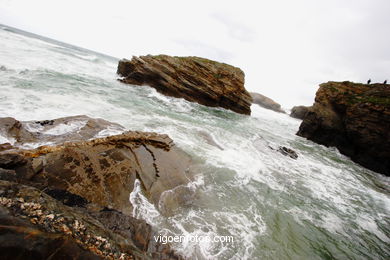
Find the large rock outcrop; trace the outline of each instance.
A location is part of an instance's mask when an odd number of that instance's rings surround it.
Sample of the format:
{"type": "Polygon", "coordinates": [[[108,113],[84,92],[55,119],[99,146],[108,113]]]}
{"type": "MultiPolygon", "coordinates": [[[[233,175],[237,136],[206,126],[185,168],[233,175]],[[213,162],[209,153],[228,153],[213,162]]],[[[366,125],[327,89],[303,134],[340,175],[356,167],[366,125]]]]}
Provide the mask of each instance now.
{"type": "Polygon", "coordinates": [[[321,84],[319,89],[316,94],[315,102],[313,106],[305,116],[297,134],[316,142],[328,146],[334,146],[338,148],[340,152],[348,156],[356,162],[369,169],[382,173],[390,176],[390,85],[380,84],[361,84],[349,82],[329,82],[321,84]]]}
{"type": "Polygon", "coordinates": [[[119,80],[127,84],[141,85],[148,85],[154,88],[159,92],[165,95],[181,98],[204,105],[214,107],[220,107],[232,110],[238,113],[250,115],[250,108],[252,101],[250,94],[244,89],[244,74],[242,70],[233,66],[198,57],[175,57],[164,55],[153,56],[148,55],[146,56],[134,57],[130,60],[123,59],[119,61],[117,73],[124,78],[119,80]]]}
{"type": "Polygon", "coordinates": [[[250,95],[251,95],[253,99],[253,103],[265,108],[268,109],[278,112],[282,113],[286,113],[285,112],[281,107],[282,106],[273,100],[261,94],[253,92],[251,92],[250,95]]]}
{"type": "MultiPolygon", "coordinates": [[[[153,231],[149,225],[132,217],[134,206],[129,201],[129,195],[134,190],[135,180],[139,179],[144,195],[164,214],[172,214],[177,206],[190,201],[192,194],[187,185],[189,181],[190,158],[176,146],[168,136],[154,133],[136,132],[127,131],[122,134],[89,140],[80,141],[81,135],[63,133],[58,135],[42,134],[42,140],[37,133],[30,137],[31,124],[10,118],[0,119],[0,122],[7,122],[0,127],[2,134],[15,139],[14,144],[2,145],[0,152],[0,195],[0,218],[3,224],[7,222],[8,226],[0,228],[0,241],[8,241],[0,250],[1,255],[6,252],[10,259],[25,259],[32,252],[39,258],[58,253],[52,251],[56,244],[61,248],[60,252],[69,258],[81,255],[87,259],[106,257],[117,259],[123,254],[123,259],[180,259],[169,247],[157,244],[153,240],[153,231]],[[58,143],[66,137],[62,135],[67,135],[71,141],[51,146],[42,146],[32,149],[26,149],[23,140],[35,145],[50,140],[51,143],[58,143]],[[24,212],[33,204],[35,212],[24,212]],[[22,133],[19,139],[13,137],[15,132],[22,133]],[[26,236],[32,239],[21,243],[26,236]],[[80,225],[87,229],[77,230],[80,225]],[[69,251],[68,255],[63,251],[69,251]]],[[[101,123],[101,127],[94,127],[87,132],[84,123],[80,124],[86,138],[98,134],[109,125],[107,121],[98,121],[82,117],[89,122],[101,123]]],[[[79,122],[80,117],[62,119],[57,122],[79,122]]],[[[45,120],[43,126],[53,127],[57,120],[45,120]]]]}
{"type": "Polygon", "coordinates": [[[301,119],[303,119],[308,112],[312,108],[308,106],[294,106],[291,110],[290,116],[294,118],[301,119]]]}

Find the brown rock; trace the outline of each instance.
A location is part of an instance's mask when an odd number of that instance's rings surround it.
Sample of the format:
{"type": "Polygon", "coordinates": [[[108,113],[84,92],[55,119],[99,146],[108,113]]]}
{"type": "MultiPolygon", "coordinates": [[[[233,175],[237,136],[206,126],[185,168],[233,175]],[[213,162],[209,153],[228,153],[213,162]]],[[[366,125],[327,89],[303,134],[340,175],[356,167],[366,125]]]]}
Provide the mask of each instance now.
{"type": "Polygon", "coordinates": [[[338,148],[340,152],[350,157],[354,161],[372,170],[382,173],[390,176],[390,85],[378,84],[361,84],[349,82],[329,82],[320,85],[320,87],[316,94],[315,103],[305,117],[301,125],[297,134],[316,142],[328,146],[334,146],[338,148]]]}
{"type": "Polygon", "coordinates": [[[281,109],[281,105],[276,102],[273,100],[261,94],[253,92],[251,92],[250,95],[251,95],[253,99],[253,103],[265,108],[268,109],[278,112],[283,113],[285,113],[285,111],[281,109]]]}
{"type": "Polygon", "coordinates": [[[213,107],[222,107],[243,114],[250,114],[251,97],[244,87],[244,74],[242,70],[227,64],[221,63],[198,57],[175,57],[164,55],[153,56],[149,55],[147,56],[133,57],[132,60],[121,60],[118,65],[117,73],[124,77],[120,81],[130,84],[139,85],[149,85],[164,95],[183,98],[189,101],[213,107]]]}
{"type": "Polygon", "coordinates": [[[178,256],[166,245],[158,251],[149,246],[153,233],[151,227],[142,220],[138,220],[119,212],[102,210],[94,212],[79,208],[66,206],[60,202],[36,188],[10,182],[0,181],[0,251],[1,259],[108,259],[183,259],[178,256]]]}
{"type": "MultiPolygon", "coordinates": [[[[70,133],[56,130],[56,135],[48,135],[41,138],[39,132],[32,131],[31,122],[21,122],[8,118],[2,129],[7,133],[15,134],[8,129],[16,129],[23,134],[12,135],[18,137],[14,147],[0,151],[0,180],[0,201],[7,219],[12,219],[12,226],[3,227],[5,233],[0,229],[0,242],[10,239],[0,250],[5,259],[28,259],[28,253],[35,259],[46,259],[49,254],[60,260],[63,254],[65,259],[81,257],[95,259],[105,258],[114,259],[161,259],[182,259],[169,246],[154,241],[152,228],[144,221],[132,218],[133,206],[129,200],[136,178],[140,180],[143,194],[164,214],[173,214],[176,208],[190,202],[192,198],[192,192],[187,186],[189,179],[190,158],[176,146],[168,136],[154,133],[136,132],[126,132],[119,135],[83,141],[77,139],[94,137],[113,123],[82,117],[88,120],[77,130],[71,129],[70,133]],[[23,149],[25,142],[40,142],[50,140],[51,143],[59,143],[68,137],[74,141],[52,146],[43,146],[33,149],[23,149]],[[91,231],[87,234],[74,229],[74,225],[79,226],[80,222],[91,231]],[[20,218],[27,218],[33,225],[15,224],[20,218]],[[23,211],[29,205],[36,205],[37,209],[31,214],[23,211]],[[52,226],[53,216],[62,216],[52,226]],[[59,255],[52,249],[57,247],[61,247],[59,255]]],[[[50,131],[51,127],[61,126],[61,120],[46,120],[32,123],[38,128],[50,131]]],[[[66,122],[75,120],[67,118],[66,122]]],[[[0,217],[1,224],[5,223],[0,217]]]]}
{"type": "MultiPolygon", "coordinates": [[[[83,142],[69,142],[62,145],[49,147],[45,146],[32,150],[23,150],[8,152],[0,152],[0,168],[15,169],[18,179],[22,182],[38,187],[65,190],[83,197],[96,204],[112,208],[127,214],[132,214],[132,206],[129,202],[129,194],[134,188],[133,184],[136,178],[140,179],[142,186],[150,199],[155,205],[159,205],[160,196],[164,191],[169,190],[181,185],[185,186],[190,181],[186,174],[190,165],[190,158],[183,152],[176,147],[168,136],[153,133],[127,132],[121,135],[106,137],[83,142]]],[[[169,208],[169,204],[163,206],[169,208]]]]}
{"type": "Polygon", "coordinates": [[[290,116],[294,118],[301,119],[303,119],[309,111],[311,108],[312,107],[304,106],[294,106],[291,110],[290,116]]]}

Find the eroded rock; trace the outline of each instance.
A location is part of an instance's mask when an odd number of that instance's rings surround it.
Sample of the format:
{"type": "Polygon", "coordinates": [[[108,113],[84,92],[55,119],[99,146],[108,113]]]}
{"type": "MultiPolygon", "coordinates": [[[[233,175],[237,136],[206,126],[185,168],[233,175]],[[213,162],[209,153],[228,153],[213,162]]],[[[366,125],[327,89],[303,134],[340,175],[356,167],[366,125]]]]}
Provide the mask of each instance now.
{"type": "Polygon", "coordinates": [[[115,259],[181,259],[167,245],[160,252],[149,247],[149,242],[153,233],[150,226],[143,221],[135,219],[130,216],[115,211],[109,212],[102,210],[94,212],[66,206],[52,197],[33,187],[5,181],[0,181],[0,253],[2,259],[115,259]]]}
{"type": "MultiPolygon", "coordinates": [[[[3,254],[11,259],[27,259],[26,255],[31,254],[39,258],[44,258],[51,254],[58,256],[50,248],[58,246],[68,251],[64,258],[76,258],[77,254],[87,259],[103,258],[120,259],[182,259],[170,247],[153,241],[153,231],[146,222],[132,217],[133,206],[128,199],[137,178],[141,184],[143,194],[164,214],[172,214],[176,208],[191,201],[192,191],[186,186],[190,180],[189,170],[191,163],[189,156],[179,149],[168,136],[154,133],[136,132],[130,131],[117,135],[78,142],[78,138],[87,138],[100,132],[103,126],[99,126],[99,121],[89,120],[98,124],[84,134],[76,135],[66,133],[50,136],[51,143],[59,143],[68,135],[76,140],[56,145],[47,145],[32,149],[26,149],[24,141],[29,142],[39,135],[27,127],[25,123],[8,118],[1,129],[8,133],[20,133],[12,149],[0,150],[0,179],[5,181],[0,183],[0,193],[5,218],[13,220],[16,227],[4,227],[5,233],[0,233],[0,242],[11,237],[11,241],[0,248],[1,252],[11,250],[11,254],[3,254]],[[81,236],[71,225],[90,226],[91,232],[88,237],[81,236]],[[35,213],[23,213],[26,205],[36,205],[35,213]],[[32,237],[24,245],[18,246],[26,235],[32,237]],[[61,221],[53,226],[45,222],[57,220],[57,216],[61,221]],[[28,225],[19,221],[19,217],[29,219],[28,225]],[[95,240],[90,240],[91,234],[95,234],[95,240]],[[19,250],[22,254],[16,255],[19,250]]],[[[58,127],[58,120],[33,122],[41,127],[58,127]]],[[[81,127],[76,132],[83,132],[81,127]]]]}
{"type": "Polygon", "coordinates": [[[390,85],[380,84],[362,84],[350,82],[329,82],[321,84],[316,94],[315,102],[313,106],[304,118],[297,134],[323,145],[337,147],[340,152],[348,156],[354,161],[370,169],[390,176],[390,85]]]}
{"type": "Polygon", "coordinates": [[[164,95],[182,98],[192,102],[196,102],[206,106],[227,108],[238,113],[250,115],[250,106],[253,100],[244,87],[244,74],[242,70],[236,67],[226,64],[198,57],[175,57],[164,55],[153,56],[149,55],[147,56],[134,57],[130,60],[123,59],[119,62],[117,73],[123,77],[120,81],[128,84],[141,85],[149,85],[164,95]]]}

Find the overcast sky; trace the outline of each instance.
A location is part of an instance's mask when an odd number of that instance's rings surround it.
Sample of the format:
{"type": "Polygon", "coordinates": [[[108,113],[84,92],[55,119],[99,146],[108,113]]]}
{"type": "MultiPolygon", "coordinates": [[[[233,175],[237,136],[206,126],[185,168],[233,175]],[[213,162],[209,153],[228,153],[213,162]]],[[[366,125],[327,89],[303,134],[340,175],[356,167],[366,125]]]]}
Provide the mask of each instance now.
{"type": "Polygon", "coordinates": [[[375,82],[382,82],[386,79],[390,80],[390,0],[278,0],[258,1],[200,0],[193,1],[177,0],[149,0],[141,1],[119,0],[115,1],[81,0],[54,1],[50,0],[0,0],[0,23],[121,58],[149,54],[166,54],[180,56],[199,56],[228,63],[241,68],[246,73],[246,89],[269,96],[286,108],[300,104],[312,104],[319,83],[334,80],[366,81],[370,78],[375,82]]]}

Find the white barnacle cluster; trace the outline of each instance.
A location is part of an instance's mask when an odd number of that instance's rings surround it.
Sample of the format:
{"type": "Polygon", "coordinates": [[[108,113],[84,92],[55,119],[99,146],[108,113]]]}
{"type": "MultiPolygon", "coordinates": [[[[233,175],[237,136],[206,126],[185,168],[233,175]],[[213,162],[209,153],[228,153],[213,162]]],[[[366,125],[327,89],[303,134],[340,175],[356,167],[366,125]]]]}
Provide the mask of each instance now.
{"type": "Polygon", "coordinates": [[[29,219],[32,224],[42,227],[49,232],[60,232],[64,234],[72,236],[78,244],[79,244],[84,248],[104,257],[108,259],[133,259],[132,256],[117,250],[111,244],[108,239],[101,236],[90,233],[82,222],[82,221],[76,219],[63,216],[63,214],[56,214],[45,208],[40,204],[35,202],[27,202],[21,197],[14,198],[0,197],[0,205],[9,208],[16,208],[19,216],[29,219]]]}

